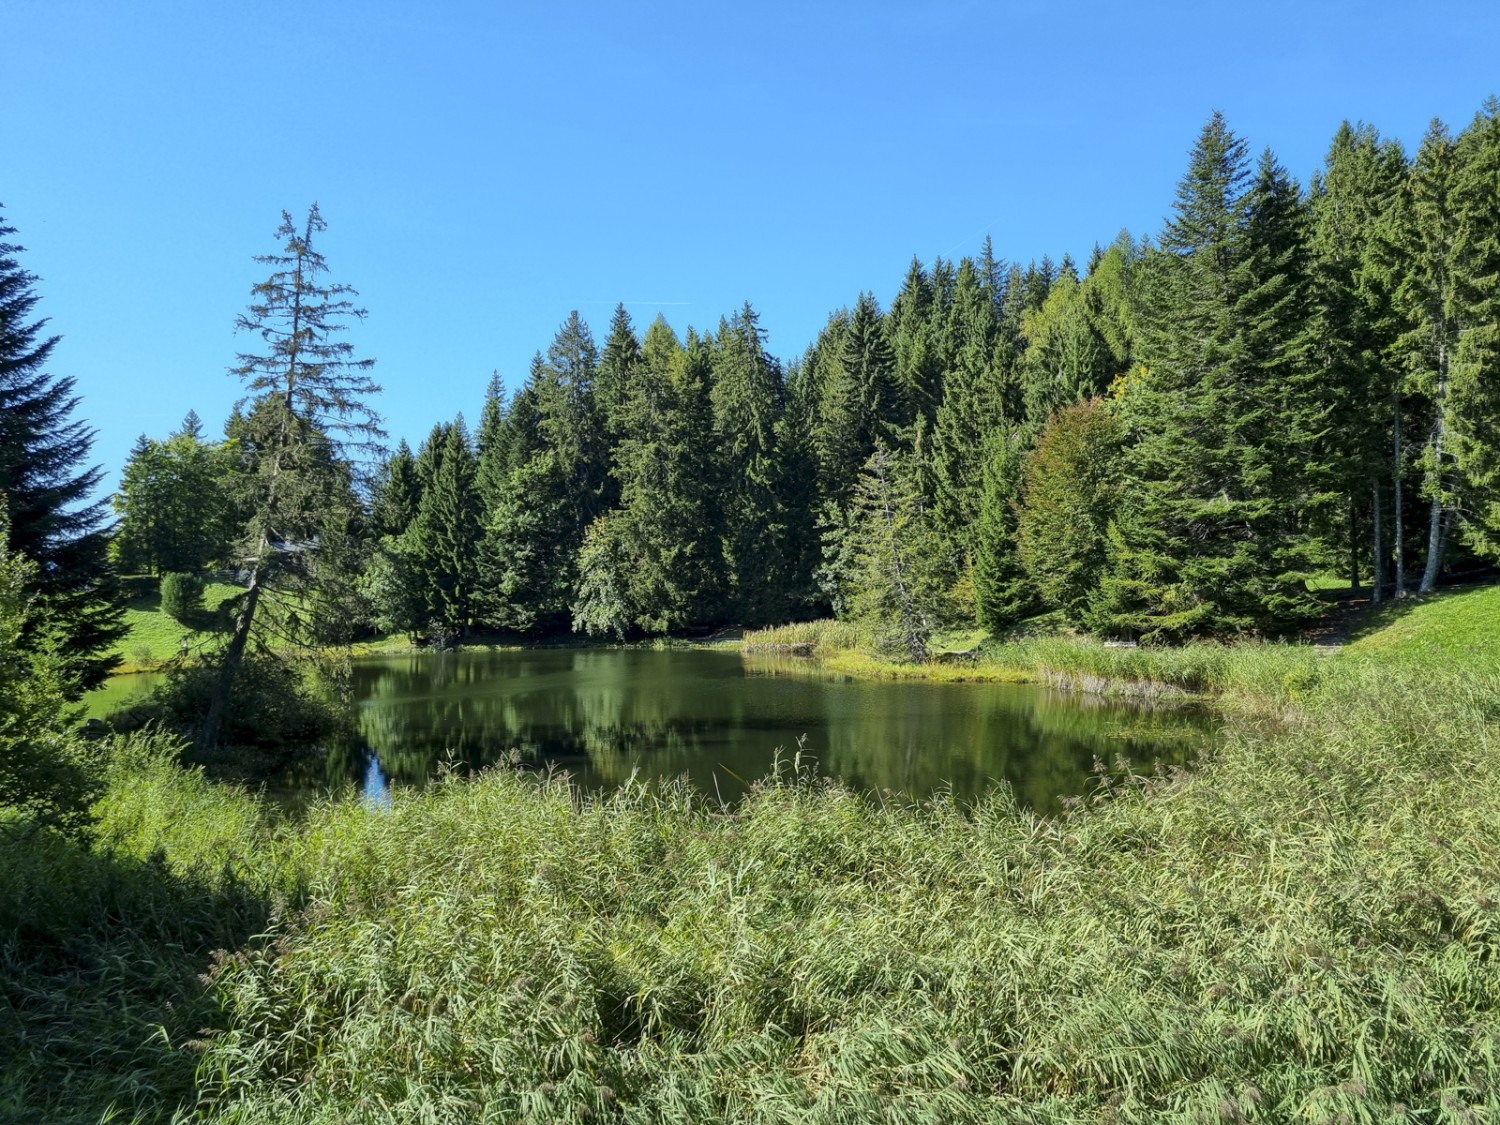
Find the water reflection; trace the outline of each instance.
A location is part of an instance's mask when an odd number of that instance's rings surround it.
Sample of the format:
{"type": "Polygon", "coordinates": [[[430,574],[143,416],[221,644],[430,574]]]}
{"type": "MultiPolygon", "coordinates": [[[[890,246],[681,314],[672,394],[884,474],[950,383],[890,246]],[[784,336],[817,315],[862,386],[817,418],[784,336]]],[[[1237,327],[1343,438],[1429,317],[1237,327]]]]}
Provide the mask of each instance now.
{"type": "Polygon", "coordinates": [[[925,796],[944,788],[969,799],[1003,778],[1025,805],[1054,811],[1063,796],[1088,791],[1095,758],[1115,768],[1186,762],[1212,738],[1212,721],[1200,710],[1140,708],[1028,686],[891,682],[835,682],[802,676],[731,653],[693,651],[535,650],[522,652],[467,652],[362,660],[353,670],[361,748],[371,748],[378,764],[367,764],[363,754],[331,753],[326,761],[332,783],[339,767],[382,771],[382,782],[417,783],[429,778],[448,754],[471,769],[491,765],[515,751],[525,763],[565,768],[587,786],[617,786],[637,771],[648,777],[688,776],[704,790],[731,799],[770,768],[774,753],[802,745],[821,771],[860,787],[925,796]]]}

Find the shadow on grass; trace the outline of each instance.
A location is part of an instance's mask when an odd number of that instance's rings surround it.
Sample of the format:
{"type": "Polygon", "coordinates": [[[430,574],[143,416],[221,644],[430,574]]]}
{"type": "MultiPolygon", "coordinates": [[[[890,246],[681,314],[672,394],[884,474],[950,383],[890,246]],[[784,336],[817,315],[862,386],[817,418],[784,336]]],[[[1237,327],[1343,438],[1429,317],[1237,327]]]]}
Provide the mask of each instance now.
{"type": "Polygon", "coordinates": [[[5,863],[0,864],[0,1120],[22,1122],[169,1121],[178,1107],[192,1105],[199,1042],[219,1022],[219,1008],[206,983],[206,975],[224,950],[237,950],[266,927],[270,906],[228,872],[189,877],[172,871],[160,856],[143,861],[96,852],[80,841],[13,822],[0,824],[5,863]]]}

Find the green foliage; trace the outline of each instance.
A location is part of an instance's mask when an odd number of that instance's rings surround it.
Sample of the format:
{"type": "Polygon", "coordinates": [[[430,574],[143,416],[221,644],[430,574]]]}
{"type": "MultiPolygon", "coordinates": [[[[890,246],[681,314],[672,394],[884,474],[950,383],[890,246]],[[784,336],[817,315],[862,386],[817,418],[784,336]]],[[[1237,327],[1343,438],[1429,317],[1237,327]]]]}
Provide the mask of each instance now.
{"type": "MultiPolygon", "coordinates": [[[[277,655],[258,653],[245,657],[235,678],[221,732],[223,742],[231,746],[281,750],[304,750],[347,725],[345,712],[316,681],[316,671],[312,666],[277,655]]],[[[154,689],[149,699],[121,719],[123,725],[137,727],[153,722],[188,740],[198,734],[218,681],[219,669],[214,665],[198,663],[174,666],[168,670],[166,680],[154,689]]]]}
{"type": "Polygon", "coordinates": [[[755,625],[785,616],[785,580],[781,572],[785,546],[778,496],[779,473],[775,431],[784,406],[784,383],[780,365],[766,353],[758,316],[747,302],[731,322],[723,325],[715,343],[712,360],[712,389],[713,427],[717,445],[722,554],[726,597],[732,618],[755,625]]]}
{"type": "Polygon", "coordinates": [[[43,370],[59,337],[42,337],[46,319],[31,319],[39,299],[34,291],[37,276],[22,268],[16,257],[24,249],[5,240],[16,231],[0,216],[0,493],[6,518],[8,550],[37,564],[29,580],[42,602],[31,615],[21,643],[34,651],[52,650],[63,672],[65,693],[71,698],[100,683],[118,660],[112,650],[124,632],[121,597],[109,553],[109,532],[104,521],[105,502],[94,500],[103,470],[83,467],[94,435],[84,422],[69,418],[79,403],[72,378],[56,378],[43,370]]]}
{"type": "Polygon", "coordinates": [[[122,472],[121,490],[111,501],[120,518],[114,546],[117,563],[129,573],[197,572],[228,556],[238,532],[231,475],[238,469],[239,453],[237,442],[212,443],[201,441],[201,423],[191,410],[179,430],[163,441],[139,437],[122,472]]]}
{"type": "Polygon", "coordinates": [[[992,432],[986,443],[986,455],[981,465],[983,487],[980,510],[972,533],[974,546],[973,575],[978,623],[993,631],[1004,630],[1037,610],[1037,592],[1023,565],[1019,551],[1017,507],[1022,481],[1026,450],[1024,433],[1004,426],[992,432]]]}
{"type": "MultiPolygon", "coordinates": [[[[1459,673],[1399,672],[1356,661],[1319,664],[1279,724],[1236,726],[1215,758],[1181,776],[1111,782],[1066,816],[1041,820],[999,792],[969,808],[872,798],[782,770],[729,813],[680,789],[631,786],[607,798],[505,771],[401,795],[378,816],[354,802],[316,807],[302,823],[279,822],[265,805],[140,755],[112,781],[97,830],[109,852],[61,851],[38,838],[0,870],[0,896],[27,926],[6,941],[7,981],[48,1003],[21,1007],[0,1036],[60,1025],[70,1032],[0,1042],[0,1102],[17,1118],[96,1121],[108,1101],[168,1117],[178,1105],[219,1121],[435,1120],[851,1121],[1098,1121],[1106,1105],[1120,1121],[1189,1123],[1231,1115],[1254,1121],[1492,1116],[1500,1110],[1490,1030],[1500,1009],[1492,878],[1472,857],[1494,851],[1500,795],[1492,680],[1459,673]],[[91,979],[57,953],[67,948],[118,968],[91,979]],[[231,952],[210,961],[206,993],[194,976],[215,946],[231,952]],[[174,1049],[204,1026],[202,1054],[174,1049]]],[[[1181,649],[1202,662],[1292,652],[1273,645],[1181,649]]],[[[1167,653],[1100,649],[1124,659],[1166,659],[1167,653]]]]}
{"type": "Polygon", "coordinates": [[[65,661],[51,645],[28,640],[28,630],[40,601],[35,591],[35,565],[5,546],[6,519],[0,511],[0,836],[5,832],[4,819],[19,816],[32,823],[77,830],[87,823],[87,807],[98,784],[97,758],[72,728],[67,703],[69,681],[65,661]]]}
{"type": "Polygon", "coordinates": [[[943,590],[934,523],[908,466],[878,440],[857,484],[853,508],[855,514],[853,583],[849,616],[869,629],[875,649],[882,653],[918,662],[926,657],[928,639],[943,618],[943,590]]]}
{"type": "Polygon", "coordinates": [[[1126,463],[1132,486],[1115,532],[1114,565],[1097,601],[1107,628],[1164,639],[1206,634],[1285,632],[1322,611],[1304,581],[1316,568],[1315,540],[1308,532],[1304,513],[1321,501],[1328,482],[1318,451],[1326,433],[1328,407],[1310,357],[1311,329],[1304,216],[1296,188],[1268,152],[1252,176],[1243,143],[1217,114],[1204,128],[1179,188],[1175,213],[1144,265],[1145,295],[1138,350],[1145,363],[1126,384],[1121,406],[1132,433],[1126,463]]]}
{"type": "Polygon", "coordinates": [[[1455,353],[1452,368],[1453,444],[1468,514],[1463,531],[1473,546],[1492,561],[1500,561],[1500,102],[1491,97],[1459,140],[1460,167],[1453,187],[1459,218],[1459,256],[1462,266],[1457,282],[1457,297],[1464,314],[1464,329],[1455,353]]]}
{"type": "Polygon", "coordinates": [[[428,440],[433,450],[433,475],[423,490],[417,512],[401,538],[400,550],[389,562],[404,586],[415,589],[423,623],[437,623],[454,632],[465,632],[476,614],[479,574],[478,554],[482,532],[480,498],[477,486],[478,464],[461,417],[428,440]]]}
{"type": "Polygon", "coordinates": [[[1103,402],[1096,398],[1065,408],[1054,416],[1025,460],[1015,531],[1016,554],[1044,604],[1060,609],[1075,626],[1087,623],[1089,603],[1107,563],[1107,529],[1115,513],[1120,484],[1123,426],[1103,402]]]}
{"type": "Polygon", "coordinates": [[[622,641],[634,622],[635,615],[629,593],[632,577],[630,559],[620,531],[624,522],[619,516],[600,516],[591,524],[580,550],[578,591],[572,606],[573,631],[595,637],[611,637],[622,641]]]}
{"type": "Polygon", "coordinates": [[[205,584],[204,578],[198,573],[169,572],[161,578],[160,594],[162,611],[181,624],[189,624],[203,611],[205,584]]]}

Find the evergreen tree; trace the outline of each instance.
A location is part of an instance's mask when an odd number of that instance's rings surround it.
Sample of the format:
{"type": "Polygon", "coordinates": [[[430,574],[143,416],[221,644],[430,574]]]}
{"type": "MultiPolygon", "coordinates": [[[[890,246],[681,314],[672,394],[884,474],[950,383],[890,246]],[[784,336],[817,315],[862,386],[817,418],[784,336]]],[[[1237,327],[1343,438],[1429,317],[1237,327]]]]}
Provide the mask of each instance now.
{"type": "Polygon", "coordinates": [[[856,546],[852,617],[867,624],[878,650],[914,661],[926,658],[928,639],[941,620],[943,595],[931,519],[907,465],[879,440],[861,473],[854,501],[856,546]]]}
{"type": "Polygon", "coordinates": [[[408,444],[403,437],[399,442],[395,451],[386,461],[379,476],[372,506],[374,532],[381,536],[398,536],[405,532],[415,517],[422,499],[422,488],[415,460],[408,444]]]}
{"type": "Polygon", "coordinates": [[[578,565],[591,568],[580,576],[579,594],[573,605],[574,625],[596,633],[619,632],[630,625],[656,634],[710,619],[717,612],[719,572],[722,558],[714,481],[718,456],[710,388],[712,359],[706,343],[691,333],[686,349],[660,317],[649,328],[622,407],[622,441],[616,452],[616,472],[620,482],[621,510],[592,526],[578,565]],[[623,558],[628,568],[623,578],[615,570],[623,558]]]}
{"type": "Polygon", "coordinates": [[[1322,174],[1314,180],[1310,193],[1315,362],[1332,403],[1335,437],[1330,450],[1337,484],[1347,496],[1346,530],[1338,527],[1335,512],[1323,521],[1323,537],[1331,544],[1347,533],[1352,587],[1359,586],[1362,523],[1368,528],[1374,600],[1384,597],[1388,539],[1385,534],[1385,501],[1392,473],[1390,450],[1398,403],[1397,365],[1389,359],[1396,336],[1392,307],[1392,285],[1380,234],[1385,217],[1406,176],[1406,161],[1398,146],[1382,142],[1373,127],[1344,123],[1334,136],[1322,174]]]}
{"type": "Polygon", "coordinates": [[[1453,361],[1454,447],[1470,514],[1464,531],[1472,545],[1493,560],[1500,559],[1500,102],[1491,96],[1460,139],[1460,166],[1453,190],[1459,218],[1457,296],[1465,312],[1465,327],[1453,361]]]}
{"type": "Polygon", "coordinates": [[[1004,422],[987,436],[982,457],[981,499],[973,533],[973,583],[977,622],[994,633],[1012,626],[1040,608],[1034,584],[1027,575],[1019,551],[1017,507],[1028,440],[1021,426],[1004,422]]]}
{"type": "Polygon", "coordinates": [[[901,417],[903,425],[915,414],[921,414],[931,422],[941,400],[942,370],[937,338],[940,328],[935,315],[935,301],[928,275],[917,258],[913,258],[901,289],[892,303],[887,320],[895,364],[895,376],[905,408],[901,417]]]}
{"type": "Polygon", "coordinates": [[[1294,188],[1268,154],[1253,178],[1243,144],[1216,113],[1201,134],[1178,190],[1176,207],[1148,264],[1140,346],[1143,373],[1128,383],[1124,406],[1137,437],[1127,456],[1138,508],[1121,523],[1131,534],[1114,544],[1115,574],[1106,580],[1103,604],[1112,627],[1158,638],[1207,632],[1281,632],[1319,612],[1319,603],[1305,590],[1312,549],[1304,520],[1318,486],[1308,447],[1322,434],[1326,420],[1309,359],[1310,316],[1304,258],[1305,237],[1294,188]]]}
{"type": "Polygon", "coordinates": [[[713,425],[719,452],[719,472],[725,585],[731,614],[742,622],[760,624],[779,619],[785,613],[784,592],[780,582],[784,544],[777,492],[779,478],[775,430],[785,401],[781,365],[766,353],[758,317],[748,302],[721,331],[714,351],[712,385],[713,425]]]}
{"type": "Polygon", "coordinates": [[[327,266],[313,239],[327,228],[315,203],[300,230],[286,211],[276,235],[285,240],[283,251],[256,259],[274,268],[270,278],[254,286],[252,304],[237,319],[237,329],[256,334],[267,348],[261,353],[242,353],[231,372],[240,378],[254,409],[243,420],[247,441],[246,507],[250,519],[242,545],[250,574],[202,727],[201,740],[206,747],[218,743],[233,683],[242,661],[261,601],[268,589],[295,587],[297,592],[285,617],[293,628],[309,620],[331,624],[350,619],[339,599],[353,587],[358,510],[346,453],[367,449],[382,436],[378,416],[365,400],[380,390],[367,374],[375,361],[356,357],[353,345],[341,337],[350,320],[363,319],[350,286],[319,281],[327,266]]]}
{"type": "Polygon", "coordinates": [[[71,418],[79,402],[72,378],[52,376],[44,370],[59,337],[42,337],[46,319],[32,319],[37,302],[35,275],[22,268],[17,257],[24,249],[6,240],[16,233],[0,213],[0,489],[8,524],[7,546],[11,555],[27,558],[36,566],[28,571],[29,589],[40,597],[41,605],[27,615],[19,643],[23,649],[38,650],[49,632],[61,637],[57,653],[67,693],[72,697],[100,683],[119,659],[110,652],[124,635],[123,605],[109,556],[110,540],[102,501],[91,501],[102,475],[99,467],[84,468],[94,433],[81,421],[71,418]]]}
{"type": "Polygon", "coordinates": [[[119,518],[114,546],[116,560],[127,572],[200,572],[214,561],[226,557],[237,533],[235,508],[231,494],[231,480],[237,464],[238,448],[234,443],[208,443],[201,441],[201,423],[191,411],[181,429],[162,441],[139,437],[123,469],[121,489],[111,500],[119,518]]]}
{"type": "Polygon", "coordinates": [[[935,514],[953,575],[959,574],[972,563],[975,525],[980,508],[984,451],[988,437],[1008,422],[1016,422],[1020,412],[1008,390],[997,347],[999,340],[997,317],[972,262],[966,258],[959,265],[947,327],[949,363],[943,382],[943,399],[936,415],[932,441],[932,463],[936,486],[935,514]]]}
{"type": "Polygon", "coordinates": [[[1121,467],[1123,428],[1100,399],[1094,398],[1068,406],[1055,414],[1025,459],[1015,534],[1016,554],[1040,600],[1050,607],[1061,609],[1071,624],[1088,625],[1088,606],[1107,564],[1108,528],[1115,515],[1121,467]]]}
{"type": "Polygon", "coordinates": [[[473,620],[478,576],[477,556],[481,534],[481,513],[476,481],[477,463],[461,414],[454,424],[443,429],[443,455],[437,459],[434,477],[424,492],[415,519],[404,534],[403,553],[415,563],[415,571],[428,621],[438,623],[447,631],[464,634],[473,620]]]}
{"type": "MultiPolygon", "coordinates": [[[[615,450],[624,436],[624,411],[632,373],[641,360],[641,347],[628,312],[623,304],[618,304],[612,316],[610,330],[603,349],[595,382],[595,397],[600,426],[612,466],[615,450]]],[[[604,507],[613,507],[618,501],[618,479],[611,473],[606,480],[602,502],[604,507]]]]}
{"type": "Polygon", "coordinates": [[[1464,327],[1464,313],[1456,286],[1462,267],[1457,255],[1459,217],[1454,193],[1456,169],[1455,143],[1447,127],[1435,119],[1430,125],[1414,161],[1406,195],[1393,213],[1392,232],[1402,267],[1393,297],[1404,328],[1395,345],[1405,369],[1404,391],[1417,397],[1426,434],[1421,456],[1423,498],[1428,502],[1425,562],[1419,589],[1424,594],[1434,587],[1446,553],[1448,534],[1456,508],[1452,449],[1450,445],[1452,365],[1464,327]]]}
{"type": "Polygon", "coordinates": [[[578,556],[585,533],[603,501],[605,452],[594,405],[593,383],[598,367],[597,351],[588,327],[574,310],[559,329],[545,357],[536,356],[526,385],[517,393],[507,417],[508,449],[511,468],[487,508],[488,525],[481,550],[481,615],[491,623],[535,634],[567,624],[576,584],[578,556]]]}

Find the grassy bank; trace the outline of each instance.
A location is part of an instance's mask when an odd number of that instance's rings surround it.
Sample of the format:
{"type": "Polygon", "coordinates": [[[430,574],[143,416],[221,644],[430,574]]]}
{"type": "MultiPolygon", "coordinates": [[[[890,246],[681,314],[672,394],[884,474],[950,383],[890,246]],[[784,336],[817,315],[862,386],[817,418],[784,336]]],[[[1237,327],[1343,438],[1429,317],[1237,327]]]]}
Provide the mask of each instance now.
{"type": "Polygon", "coordinates": [[[1185,696],[1235,697],[1247,701],[1285,703],[1308,691],[1325,676],[1324,658],[1307,645],[1264,643],[1198,643],[1175,647],[1125,647],[1052,631],[1006,639],[990,638],[975,644],[966,636],[960,641],[967,647],[955,653],[935,646],[932,658],[923,663],[898,663],[871,653],[855,626],[837,622],[812,622],[747,633],[743,647],[747,653],[788,654],[812,661],[801,666],[804,672],[874,678],[988,682],[1037,683],[1107,695],[1146,698],[1185,696]]]}
{"type": "Polygon", "coordinates": [[[630,790],[604,800],[505,772],[400,796],[388,812],[350,803],[322,806],[298,822],[139,751],[118,761],[89,852],[34,834],[15,841],[0,877],[7,1003],[0,1036],[0,1118],[93,1121],[106,1108],[166,1121],[178,1105],[223,1122],[1481,1121],[1500,1111],[1500,757],[1500,682],[1490,675],[1349,663],[1328,674],[1285,723],[1239,725],[1218,757],[1191,774],[1128,784],[1050,822],[1018,810],[1002,791],[974,808],[887,803],[783,773],[728,815],[681,791],[630,790]]]}

